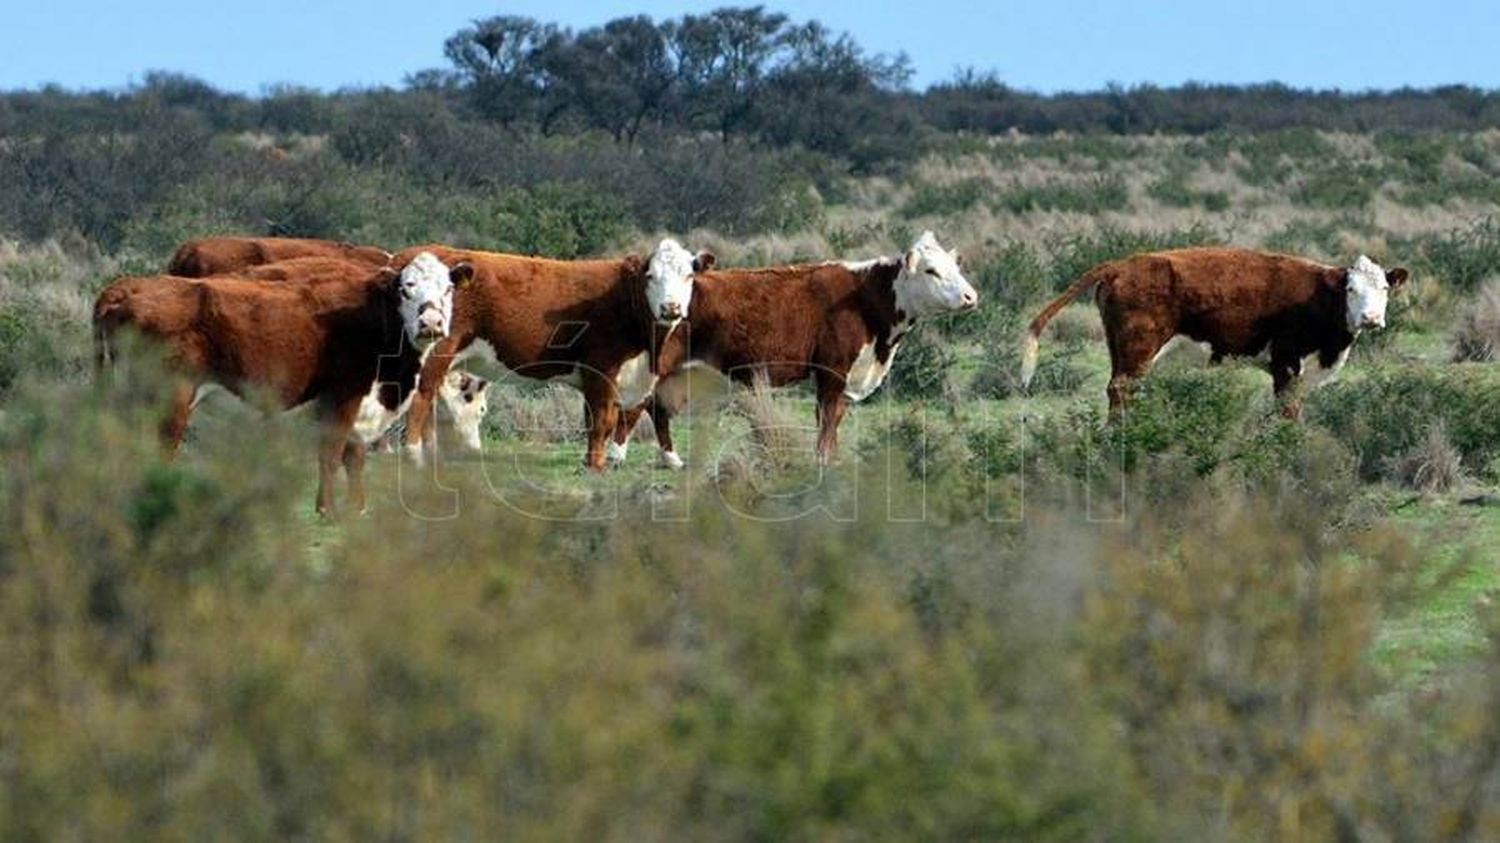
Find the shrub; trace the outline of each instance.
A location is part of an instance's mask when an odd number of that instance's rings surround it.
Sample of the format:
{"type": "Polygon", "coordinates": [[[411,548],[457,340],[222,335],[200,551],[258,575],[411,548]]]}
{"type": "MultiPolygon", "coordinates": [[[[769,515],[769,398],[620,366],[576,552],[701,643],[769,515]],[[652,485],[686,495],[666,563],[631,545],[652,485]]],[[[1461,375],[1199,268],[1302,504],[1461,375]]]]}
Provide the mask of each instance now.
{"type": "Polygon", "coordinates": [[[1081,234],[1054,236],[1048,240],[1048,249],[1052,255],[1049,272],[1054,292],[1061,291],[1089,269],[1098,264],[1127,257],[1137,253],[1190,246],[1222,243],[1222,237],[1206,226],[1198,225],[1185,229],[1162,231],[1132,230],[1106,225],[1093,234],[1081,234]]]}
{"type": "Polygon", "coordinates": [[[1462,456],[1448,439],[1444,422],[1438,422],[1426,431],[1418,441],[1404,454],[1386,459],[1385,468],[1391,479],[1407,487],[1423,493],[1445,492],[1458,483],[1462,475],[1462,456]]]}
{"type": "Polygon", "coordinates": [[[1128,189],[1122,177],[1112,176],[1098,176],[1081,184],[1059,181],[1036,186],[1016,187],[1000,193],[991,203],[997,208],[1017,214],[1035,211],[1065,211],[1094,214],[1122,210],[1127,206],[1129,199],[1128,189]]]}
{"type": "Polygon", "coordinates": [[[1390,365],[1368,369],[1361,378],[1342,381],[1326,386],[1307,402],[1308,418],[1327,428],[1359,456],[1361,469],[1367,478],[1376,478],[1388,460],[1402,456],[1413,449],[1427,432],[1440,423],[1465,464],[1475,467],[1488,466],[1500,453],[1500,374],[1487,366],[1466,366],[1446,368],[1390,365]]]}
{"type": "Polygon", "coordinates": [[[1452,359],[1456,362],[1487,362],[1495,360],[1500,349],[1500,280],[1488,282],[1470,301],[1461,304],[1459,320],[1452,333],[1452,359]]]}
{"type": "Polygon", "coordinates": [[[1440,238],[1427,238],[1414,245],[1414,249],[1420,256],[1420,266],[1436,275],[1443,282],[1458,291],[1467,292],[1477,289],[1483,281],[1495,275],[1496,267],[1500,267],[1500,220],[1489,216],[1466,229],[1453,231],[1440,238]]]}
{"type": "Polygon", "coordinates": [[[497,204],[493,226],[494,240],[483,247],[496,251],[569,259],[598,255],[604,252],[623,235],[623,206],[612,197],[582,185],[545,185],[530,191],[516,191],[508,194],[497,204]]]}
{"type": "Polygon", "coordinates": [[[949,184],[936,184],[924,183],[918,186],[911,197],[901,206],[900,214],[907,217],[953,215],[969,209],[982,200],[994,187],[984,179],[967,179],[949,184]]]}
{"type": "Polygon", "coordinates": [[[953,385],[954,369],[958,359],[952,343],[928,330],[915,330],[903,340],[892,363],[886,386],[892,395],[902,400],[950,397],[954,394],[953,385]]]}

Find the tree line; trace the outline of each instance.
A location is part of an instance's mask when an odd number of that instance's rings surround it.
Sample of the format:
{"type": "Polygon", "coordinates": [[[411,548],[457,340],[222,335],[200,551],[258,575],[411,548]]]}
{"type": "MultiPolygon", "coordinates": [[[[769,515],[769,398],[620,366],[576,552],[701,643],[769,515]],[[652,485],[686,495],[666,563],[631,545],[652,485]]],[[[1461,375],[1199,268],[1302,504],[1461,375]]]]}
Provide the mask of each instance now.
{"type": "Polygon", "coordinates": [[[273,86],[257,98],[220,90],[195,77],[156,70],[126,89],[73,92],[54,87],[0,93],[0,136],[42,136],[52,132],[127,132],[158,121],[163,110],[185,113],[211,130],[326,134],[349,122],[351,114],[418,112],[461,123],[483,123],[515,135],[539,137],[593,133],[632,149],[654,134],[710,136],[765,146],[802,149],[840,159],[857,171],[886,167],[920,153],[937,139],[959,131],[974,134],[1075,132],[1116,134],[1250,132],[1302,127],[1341,130],[1473,130],[1500,125],[1500,93],[1463,86],[1359,92],[1298,90],[1281,84],[1110,87],[1095,92],[1043,94],[1014,89],[994,74],[968,69],[922,91],[911,88],[912,70],[906,55],[870,54],[848,35],[757,6],[725,8],[658,21],[643,15],[621,17],[580,31],[522,16],[502,15],[474,21],[445,40],[446,67],[413,72],[398,90],[351,90],[328,93],[292,86],[273,86]]]}

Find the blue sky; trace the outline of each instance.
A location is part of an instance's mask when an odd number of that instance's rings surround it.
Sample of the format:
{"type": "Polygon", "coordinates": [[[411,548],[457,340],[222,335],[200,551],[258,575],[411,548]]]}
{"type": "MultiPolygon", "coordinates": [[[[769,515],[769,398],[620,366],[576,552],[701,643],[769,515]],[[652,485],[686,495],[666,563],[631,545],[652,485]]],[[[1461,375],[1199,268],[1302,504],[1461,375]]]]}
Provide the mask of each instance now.
{"type": "MultiPolygon", "coordinates": [[[[993,69],[1010,85],[1041,91],[1098,89],[1108,82],[1174,84],[1189,80],[1238,83],[1277,80],[1301,87],[1337,87],[1349,90],[1462,83],[1500,88],[1500,3],[1495,0],[1364,0],[1193,0],[986,2],[975,0],[823,0],[790,0],[765,5],[800,20],[817,18],[836,30],[848,31],[871,52],[907,51],[917,72],[917,87],[950,77],[959,66],[993,69]]],[[[185,72],[227,89],[258,94],[266,84],[291,83],[327,89],[349,86],[398,85],[407,72],[443,65],[442,40],[474,18],[517,13],[580,28],[637,11],[659,19],[723,5],[639,0],[622,4],[589,0],[494,2],[453,0],[342,2],[271,0],[255,3],[202,0],[135,0],[131,2],[15,1],[5,11],[0,41],[0,88],[35,87],[52,81],[70,88],[119,87],[138,80],[150,68],[185,72]]]]}

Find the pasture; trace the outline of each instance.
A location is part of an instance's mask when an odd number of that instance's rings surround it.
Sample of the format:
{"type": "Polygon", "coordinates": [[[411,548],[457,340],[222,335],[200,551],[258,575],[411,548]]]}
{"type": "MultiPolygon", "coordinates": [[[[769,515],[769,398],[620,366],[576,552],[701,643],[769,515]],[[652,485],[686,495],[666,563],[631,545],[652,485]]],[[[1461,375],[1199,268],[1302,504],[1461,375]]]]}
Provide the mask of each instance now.
{"type": "MultiPolygon", "coordinates": [[[[495,380],[480,455],[452,450],[424,469],[385,453],[371,456],[369,513],[332,522],[313,515],[312,425],[216,395],[198,411],[179,461],[162,463],[154,440],[157,380],[149,366],[115,382],[93,380],[88,317],[93,295],[115,275],[160,270],[180,239],[234,229],[249,217],[206,211],[203,175],[125,222],[108,242],[73,233],[0,245],[0,711],[0,824],[14,839],[207,837],[352,839],[549,838],[1485,839],[1500,836],[1500,613],[1500,163],[1500,132],[1346,134],[1290,131],[1196,136],[949,136],[900,174],[843,175],[834,190],[798,183],[774,201],[778,222],[749,232],[621,224],[571,187],[458,198],[423,217],[382,192],[392,172],[345,163],[317,137],[278,138],[299,172],[337,175],[305,199],[309,233],[398,248],[429,240],[575,255],[639,253],[667,233],[733,267],[896,254],[927,227],[963,252],[980,308],[920,322],[879,393],[849,409],[835,460],[817,465],[811,391],[732,387],[712,372],[695,373],[676,432],[685,470],[661,469],[645,424],[620,469],[584,473],[578,392],[471,365],[495,380]],[[1346,266],[1359,253],[1413,270],[1382,331],[1362,334],[1340,379],[1308,395],[1303,424],[1281,419],[1261,368],[1176,349],[1141,383],[1123,419],[1106,419],[1107,352],[1090,296],[1053,321],[1030,392],[1019,386],[1021,330],[1042,305],[1091,265],[1147,249],[1199,243],[1271,248],[1346,266]]],[[[259,148],[260,139],[226,136],[217,155],[259,148]]]]}

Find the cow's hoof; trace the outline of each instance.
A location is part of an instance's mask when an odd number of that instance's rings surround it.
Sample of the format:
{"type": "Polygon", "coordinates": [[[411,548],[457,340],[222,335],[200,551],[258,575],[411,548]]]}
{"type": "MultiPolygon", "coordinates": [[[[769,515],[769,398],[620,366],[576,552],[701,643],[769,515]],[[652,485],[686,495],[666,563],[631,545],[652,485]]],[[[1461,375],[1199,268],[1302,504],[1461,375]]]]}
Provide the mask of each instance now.
{"type": "Polygon", "coordinates": [[[659,463],[661,467],[672,470],[680,470],[684,468],[685,464],[683,459],[673,451],[661,451],[659,463]]]}

